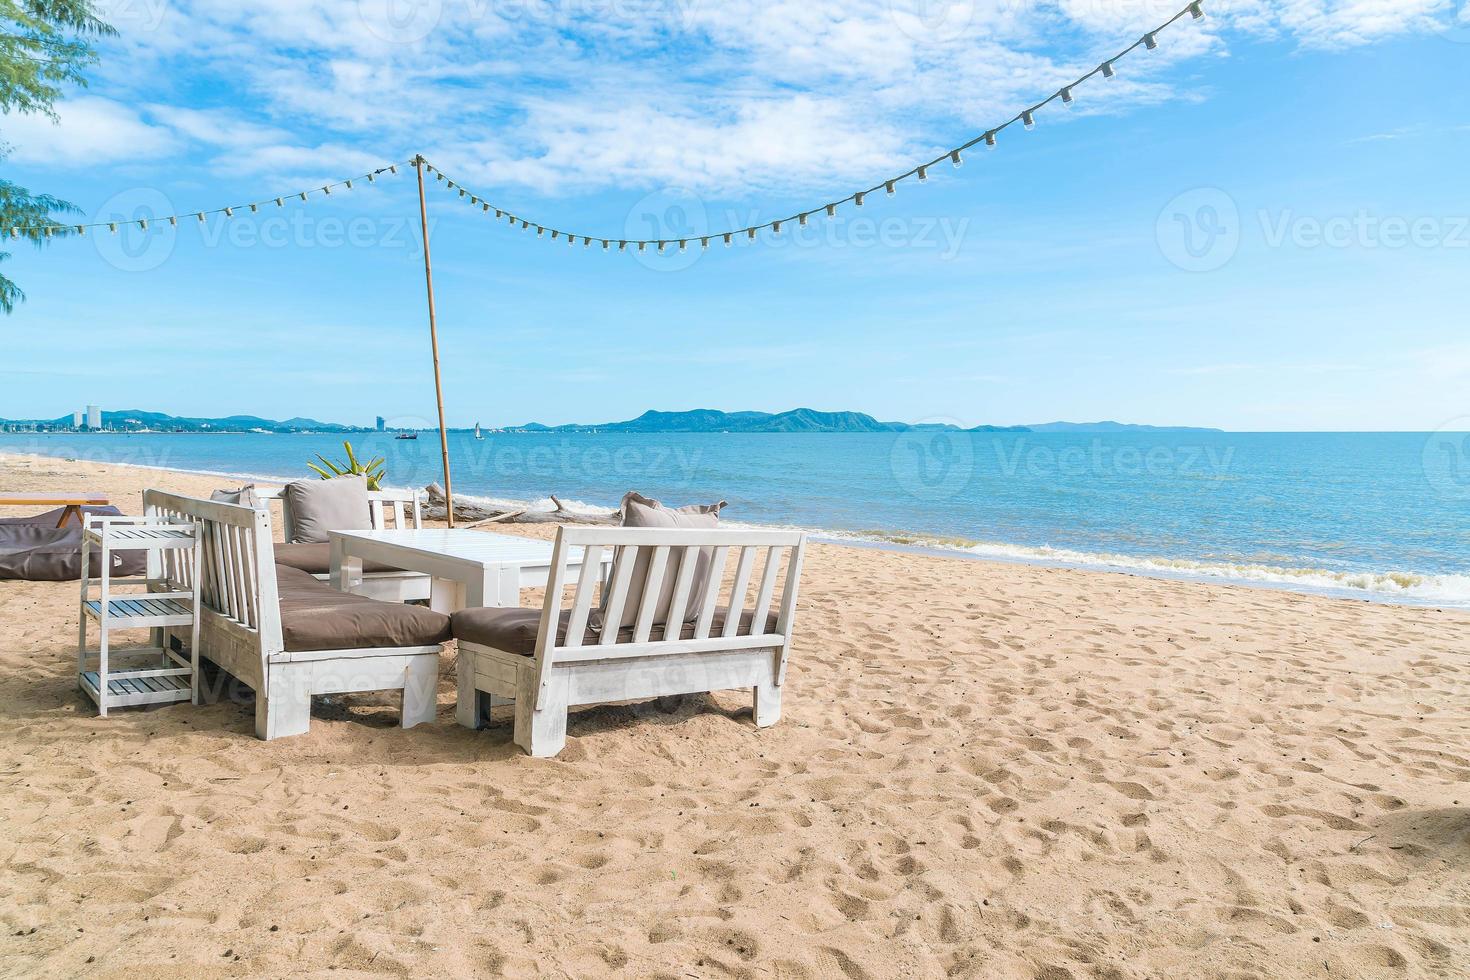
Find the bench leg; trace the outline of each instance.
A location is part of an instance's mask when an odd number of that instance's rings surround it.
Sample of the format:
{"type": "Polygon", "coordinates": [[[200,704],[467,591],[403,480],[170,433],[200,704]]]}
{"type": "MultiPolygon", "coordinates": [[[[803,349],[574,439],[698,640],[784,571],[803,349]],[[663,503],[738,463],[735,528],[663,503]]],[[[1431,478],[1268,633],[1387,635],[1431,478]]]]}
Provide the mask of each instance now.
{"type": "Polygon", "coordinates": [[[777,724],[781,715],[781,697],[782,689],[770,679],[753,688],[754,702],[754,722],[757,727],[767,727],[777,724]]]}
{"type": "Polygon", "coordinates": [[[535,707],[535,692],[522,689],[517,693],[513,741],[533,757],[547,758],[556,756],[565,746],[568,715],[568,692],[566,684],[553,679],[547,681],[547,689],[539,709],[535,707]]]}
{"type": "Polygon", "coordinates": [[[437,654],[415,658],[405,670],[405,684],[403,693],[401,725],[405,730],[421,724],[435,722],[437,713],[438,662],[437,654]]]}
{"type": "Polygon", "coordinates": [[[309,728],[311,698],[310,689],[310,665],[273,664],[268,667],[269,677],[264,686],[267,694],[256,691],[255,722],[256,734],[262,741],[306,733],[309,728]]]}
{"type": "Polygon", "coordinates": [[[474,669],[474,655],[461,648],[457,653],[456,668],[456,677],[457,683],[455,717],[458,725],[477,731],[483,727],[483,714],[480,709],[481,695],[475,686],[474,669]]]}

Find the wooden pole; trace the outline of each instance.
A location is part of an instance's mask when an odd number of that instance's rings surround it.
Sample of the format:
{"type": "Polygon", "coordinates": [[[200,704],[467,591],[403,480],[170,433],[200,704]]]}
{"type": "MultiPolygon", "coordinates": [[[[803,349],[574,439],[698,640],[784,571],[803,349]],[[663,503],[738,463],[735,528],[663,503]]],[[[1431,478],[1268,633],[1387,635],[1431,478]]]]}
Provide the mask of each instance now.
{"type": "Polygon", "coordinates": [[[424,158],[416,156],[414,162],[417,173],[430,332],[435,386],[441,442],[447,521],[449,528],[454,528],[454,517],[450,461],[446,427],[436,323],[436,317],[431,265],[424,178],[424,158]]]}

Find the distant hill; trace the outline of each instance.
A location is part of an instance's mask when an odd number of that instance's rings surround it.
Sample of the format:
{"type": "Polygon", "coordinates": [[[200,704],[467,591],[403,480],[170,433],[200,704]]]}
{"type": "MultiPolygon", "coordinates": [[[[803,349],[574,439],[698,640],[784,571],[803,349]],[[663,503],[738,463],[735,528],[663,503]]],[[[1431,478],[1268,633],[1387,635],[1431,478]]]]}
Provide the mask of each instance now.
{"type": "MultiPolygon", "coordinates": [[[[961,431],[958,426],[943,424],[915,424],[880,421],[869,415],[857,412],[822,412],[805,408],[779,413],[750,411],[732,412],[704,409],[676,412],[649,411],[633,420],[595,424],[572,424],[552,427],[536,422],[508,428],[514,432],[713,433],[868,433],[926,431],[961,431]]],[[[1055,422],[1024,426],[979,425],[962,431],[990,433],[1036,432],[1040,433],[1133,432],[1177,433],[1182,432],[1217,432],[1223,430],[1139,425],[1108,421],[1091,423],[1055,422]]]]}
{"type": "MultiPolygon", "coordinates": [[[[729,413],[715,410],[694,410],[682,412],[649,411],[632,420],[591,425],[567,425],[551,427],[536,423],[513,427],[511,431],[542,432],[713,433],[873,433],[956,428],[952,426],[933,425],[917,426],[906,423],[880,421],[867,414],[852,412],[820,412],[806,407],[780,413],[770,413],[750,411],[729,413]]],[[[1025,431],[1021,429],[992,429],[988,431],[1025,431]]]]}
{"type": "Polygon", "coordinates": [[[1101,433],[1112,432],[1207,433],[1219,433],[1225,430],[1210,428],[1159,426],[1121,423],[1113,421],[1103,421],[1091,423],[1057,422],[1030,425],[1025,427],[1031,431],[1040,433],[1055,432],[1097,432],[1101,433]]]}

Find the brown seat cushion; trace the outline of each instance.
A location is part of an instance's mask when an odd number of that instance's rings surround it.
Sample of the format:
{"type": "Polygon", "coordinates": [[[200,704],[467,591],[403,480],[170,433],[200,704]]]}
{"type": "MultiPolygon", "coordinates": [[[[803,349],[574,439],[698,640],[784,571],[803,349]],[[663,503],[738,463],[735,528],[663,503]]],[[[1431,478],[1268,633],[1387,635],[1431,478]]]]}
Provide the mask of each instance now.
{"type": "MultiPolygon", "coordinates": [[[[456,639],[526,656],[534,656],[542,610],[522,608],[474,608],[455,613],[452,618],[452,631],[456,639]]],[[[594,610],[589,617],[589,624],[584,637],[584,644],[593,645],[601,641],[600,614],[594,610]]],[[[717,607],[713,617],[710,636],[718,636],[723,630],[728,613],[727,607],[717,607]]],[[[572,611],[567,608],[559,617],[557,638],[558,644],[564,643],[572,611]]],[[[745,611],[736,635],[749,636],[755,612],[745,611]]],[[[617,643],[632,643],[634,627],[627,627],[619,631],[617,643]]],[[[778,616],[774,611],[767,616],[766,633],[775,633],[778,616]]],[[[664,640],[664,627],[655,624],[650,633],[650,641],[664,640]]],[[[681,638],[690,639],[694,635],[696,623],[688,622],[681,631],[681,638]]]]}
{"type": "Polygon", "coordinates": [[[339,592],[306,572],[291,566],[276,564],[276,572],[285,649],[289,652],[356,649],[377,649],[436,645],[450,638],[449,617],[422,607],[380,601],[368,597],[339,592]]]}
{"type": "MultiPolygon", "coordinates": [[[[330,543],[303,543],[301,544],[276,544],[274,552],[277,565],[287,565],[314,575],[322,575],[330,573],[330,543]]],[[[392,566],[372,561],[363,561],[363,573],[403,572],[392,566]]]]}

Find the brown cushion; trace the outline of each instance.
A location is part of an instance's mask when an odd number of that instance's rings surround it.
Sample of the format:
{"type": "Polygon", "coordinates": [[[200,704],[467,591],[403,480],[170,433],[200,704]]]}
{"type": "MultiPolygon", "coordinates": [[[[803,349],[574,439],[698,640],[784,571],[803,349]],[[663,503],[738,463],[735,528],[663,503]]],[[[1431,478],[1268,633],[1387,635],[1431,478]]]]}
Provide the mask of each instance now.
{"type": "MultiPolygon", "coordinates": [[[[286,565],[315,575],[328,574],[330,570],[330,543],[311,543],[309,544],[276,544],[274,550],[275,560],[278,565],[286,565]]],[[[363,572],[368,573],[400,572],[404,570],[373,561],[363,561],[363,572]]]]}
{"type": "Polygon", "coordinates": [[[328,532],[335,530],[371,530],[371,515],[366,480],[361,476],[344,476],[326,480],[292,482],[285,486],[285,498],[292,520],[290,543],[325,543],[329,541],[328,532]]]}
{"type": "Polygon", "coordinates": [[[450,637],[449,617],[422,607],[379,601],[368,597],[339,592],[306,572],[291,566],[276,564],[276,573],[285,649],[292,652],[303,651],[359,649],[377,649],[435,645],[450,637]]]}
{"type": "MultiPolygon", "coordinates": [[[[668,508],[657,501],[629,491],[622,500],[621,523],[624,528],[648,528],[715,529],[719,527],[719,514],[725,503],[668,508]]],[[[636,623],[643,596],[643,584],[647,579],[649,565],[652,559],[652,549],[640,549],[635,560],[627,596],[620,619],[620,627],[629,627],[636,623]]],[[[706,548],[699,551],[684,618],[696,621],[703,610],[704,593],[709,581],[713,549],[706,548]]],[[[671,550],[654,616],[654,622],[660,624],[668,620],[677,577],[676,551],[671,550]]],[[[619,548],[615,555],[611,580],[615,580],[624,552],[619,548]]],[[[606,599],[604,595],[601,608],[606,611],[606,599]]]]}
{"type": "MultiPolygon", "coordinates": [[[[524,656],[534,656],[542,610],[522,608],[474,608],[455,613],[452,618],[452,635],[457,639],[524,656]]],[[[584,645],[597,645],[600,641],[600,614],[594,611],[589,618],[589,624],[584,637],[584,645]]],[[[717,607],[712,620],[710,636],[718,636],[723,630],[728,613],[727,607],[717,607]]],[[[567,608],[559,616],[557,644],[564,643],[572,611],[567,608]]],[[[750,636],[755,612],[748,610],[743,613],[737,635],[750,636]]],[[[619,631],[617,643],[632,643],[634,631],[632,626],[619,631]]],[[[681,639],[691,639],[697,624],[688,621],[681,630],[681,639]]],[[[778,616],[773,612],[767,616],[766,633],[775,633],[778,616]]],[[[655,624],[650,633],[650,641],[664,640],[664,628],[655,624]]]]}

